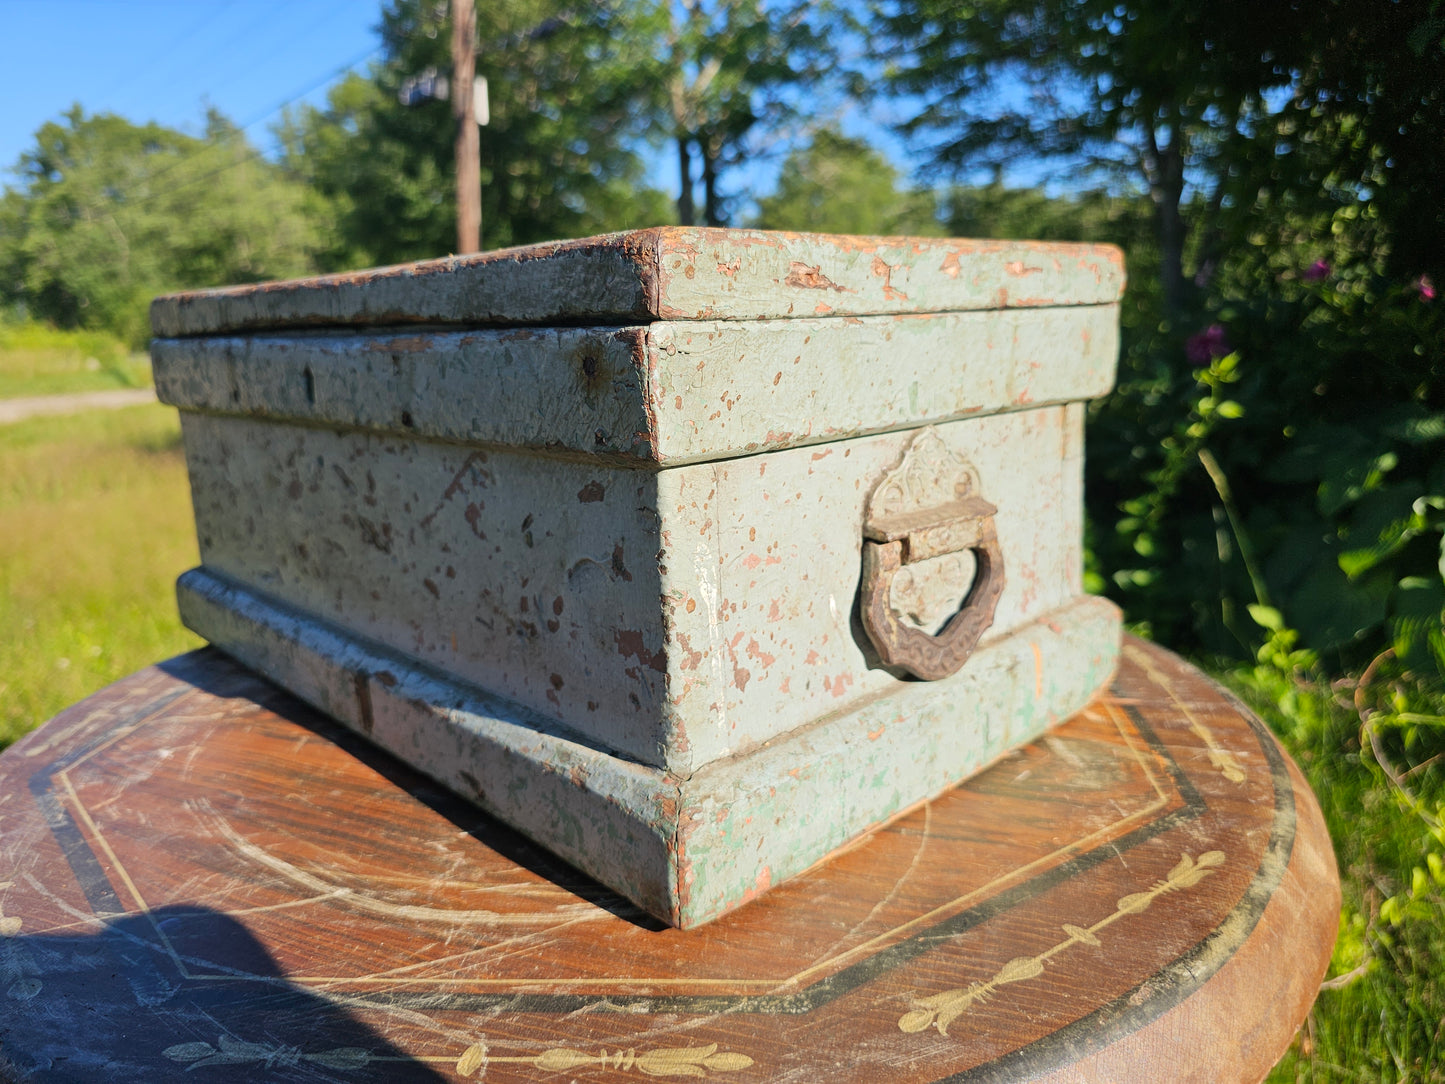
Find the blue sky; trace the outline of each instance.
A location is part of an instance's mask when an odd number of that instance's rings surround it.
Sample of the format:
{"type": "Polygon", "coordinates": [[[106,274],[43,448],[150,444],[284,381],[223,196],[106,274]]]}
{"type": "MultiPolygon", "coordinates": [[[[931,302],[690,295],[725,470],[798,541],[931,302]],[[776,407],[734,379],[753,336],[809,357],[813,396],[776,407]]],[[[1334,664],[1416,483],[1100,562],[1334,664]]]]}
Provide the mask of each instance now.
{"type": "Polygon", "coordinates": [[[321,101],[325,88],[347,65],[364,61],[379,45],[372,31],[379,7],[377,0],[0,0],[0,72],[4,73],[3,103],[0,107],[0,165],[7,173],[32,142],[35,130],[78,102],[88,113],[114,112],[137,122],[153,120],[198,135],[208,103],[241,125],[259,119],[247,132],[254,141],[270,147],[271,108],[313,87],[303,98],[321,101]]]}
{"type": "MultiPolygon", "coordinates": [[[[206,107],[213,106],[245,129],[249,138],[267,152],[275,150],[271,131],[283,103],[323,101],[327,87],[351,67],[361,68],[381,54],[374,30],[382,0],[0,0],[0,71],[4,77],[0,100],[0,185],[14,181],[10,169],[33,142],[34,131],[78,102],[88,113],[114,112],[136,122],[154,121],[195,134],[201,133],[206,107]]],[[[836,119],[847,133],[864,137],[909,174],[918,161],[888,129],[853,106],[846,106],[836,119]]],[[[786,144],[724,180],[725,190],[764,195],[774,187],[786,144]]],[[[644,149],[653,185],[675,196],[678,182],[672,148],[644,149]]]]}
{"type": "MultiPolygon", "coordinates": [[[[266,151],[274,148],[270,131],[282,102],[324,100],[325,88],[351,66],[360,67],[381,54],[374,31],[381,0],[0,0],[0,72],[5,75],[0,117],[0,184],[13,181],[10,169],[33,142],[34,131],[78,102],[88,113],[115,112],[135,122],[153,121],[199,135],[208,104],[247,129],[247,135],[266,151]]],[[[850,133],[865,136],[907,170],[906,150],[887,132],[854,110],[838,118],[850,133]]],[[[771,155],[742,177],[729,178],[729,187],[745,187],[760,195],[772,188],[781,155],[771,155]]],[[[677,186],[675,159],[670,149],[647,152],[654,185],[675,195],[677,186]]]]}

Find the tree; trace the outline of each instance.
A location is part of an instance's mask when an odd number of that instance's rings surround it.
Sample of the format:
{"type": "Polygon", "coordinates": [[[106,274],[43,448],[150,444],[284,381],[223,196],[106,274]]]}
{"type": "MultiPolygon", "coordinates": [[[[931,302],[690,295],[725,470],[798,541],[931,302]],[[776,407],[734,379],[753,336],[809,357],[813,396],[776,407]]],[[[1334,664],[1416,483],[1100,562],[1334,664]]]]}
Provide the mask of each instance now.
{"type": "Polygon", "coordinates": [[[942,231],[931,192],[899,188],[901,178],[896,168],[863,140],[846,136],[831,127],[817,131],[809,144],[790,153],[784,163],[775,192],[759,200],[759,211],[753,223],[760,228],[852,234],[877,234],[939,236],[942,231]]]}
{"type": "Polygon", "coordinates": [[[1445,153],[1445,95],[1439,73],[1445,26],[1436,0],[1287,2],[1262,6],[1241,0],[1198,4],[1188,0],[981,0],[964,6],[943,0],[906,0],[881,5],[875,18],[876,50],[890,91],[923,99],[904,130],[931,141],[936,165],[962,172],[1026,158],[1062,161],[1076,176],[1101,169],[1116,186],[1143,185],[1153,202],[1164,316],[1177,321],[1200,299],[1192,280],[1250,228],[1245,223],[1258,202],[1292,190],[1336,202],[1368,198],[1395,224],[1393,269],[1401,276],[1438,268],[1445,245],[1445,220],[1434,163],[1445,153]]]}
{"type": "MultiPolygon", "coordinates": [[[[491,115],[480,141],[484,247],[492,248],[653,224],[668,217],[666,198],[641,184],[642,163],[631,147],[647,120],[635,108],[644,48],[627,29],[630,7],[602,5],[567,7],[558,0],[505,0],[478,6],[477,73],[489,80],[491,115]]],[[[432,99],[404,107],[397,98],[404,80],[430,69],[445,74],[449,64],[448,5],[412,0],[393,0],[383,9],[380,27],[386,57],[365,76],[352,75],[332,88],[325,109],[306,108],[288,115],[281,128],[285,169],[313,186],[335,205],[338,226],[326,258],[334,268],[434,257],[451,251],[455,236],[453,123],[448,102],[432,99]]]]}
{"type": "MultiPolygon", "coordinates": [[[[1288,72],[1263,62],[1239,71],[1229,66],[1239,58],[1230,34],[1242,13],[1236,0],[1203,6],[1186,0],[1116,3],[1111,0],[986,0],[965,6],[938,0],[915,0],[891,5],[878,17],[879,48],[888,55],[886,79],[893,92],[924,96],[927,102],[904,127],[913,136],[933,136],[935,162],[960,172],[1030,158],[1064,160],[1076,171],[1105,170],[1113,182],[1142,180],[1154,205],[1165,312],[1176,317],[1186,304],[1184,196],[1187,176],[1202,179],[1212,163],[1225,159],[1225,145],[1252,136],[1270,90],[1288,83],[1288,72]]],[[[1217,184],[1210,198],[1222,200],[1225,189],[1217,184]]],[[[1244,24],[1258,24],[1255,11],[1244,24]]]]}
{"type": "Polygon", "coordinates": [[[1291,95],[1280,111],[1274,164],[1294,156],[1303,168],[1274,176],[1300,189],[1320,191],[1338,205],[1341,196],[1367,200],[1382,229],[1383,271],[1399,281],[1423,274],[1445,275],[1445,197],[1439,165],[1445,158],[1445,9],[1440,0],[1396,0],[1390,3],[1344,0],[1308,5],[1295,0],[1288,6],[1295,17],[1284,29],[1296,39],[1297,74],[1291,95]]]}
{"type": "Polygon", "coordinates": [[[148,338],[147,307],[152,296],[167,290],[261,280],[311,272],[319,242],[319,204],[301,187],[285,179],[218,113],[209,114],[204,137],[193,138],[155,124],[137,125],[111,114],[87,116],[79,106],[37,131],[35,147],[22,155],[14,170],[20,182],[0,199],[0,298],[60,327],[106,328],[138,346],[148,338]]]}
{"type": "Polygon", "coordinates": [[[829,37],[836,21],[829,6],[815,3],[766,4],[758,0],[657,0],[635,25],[649,34],[655,43],[651,83],[661,94],[651,99],[655,130],[676,146],[679,170],[678,222],[689,226],[697,220],[695,188],[700,178],[703,190],[702,221],[709,226],[724,225],[727,217],[718,175],[756,154],[755,138],[761,133],[775,133],[801,112],[792,95],[803,91],[812,109],[837,56],[829,37]],[[694,155],[698,160],[700,177],[694,174],[694,155]]]}
{"type": "Polygon", "coordinates": [[[942,213],[950,236],[1007,239],[1025,238],[1044,241],[1107,242],[1121,245],[1132,257],[1130,267],[1135,267],[1141,249],[1148,245],[1153,234],[1147,227],[1147,211],[1136,197],[1114,195],[1095,189],[1052,197],[1042,188],[1011,188],[996,179],[983,186],[952,186],[944,195],[942,213]]]}
{"type": "Polygon", "coordinates": [[[1144,191],[1151,205],[1152,239],[1133,238],[1119,389],[1091,411],[1086,490],[1094,582],[1123,602],[1132,619],[1172,642],[1219,653],[1254,650],[1265,635],[1273,658],[1291,658],[1289,645],[1331,652],[1348,665],[1377,654],[1388,636],[1402,658],[1432,643],[1445,670],[1445,566],[1440,565],[1445,518],[1445,309],[1435,297],[1445,257],[1445,199],[1436,163],[1445,157],[1445,89],[1439,77],[1445,28],[1437,0],[1324,0],[1249,7],[1236,0],[1197,5],[1169,0],[980,0],[965,7],[934,0],[886,4],[877,16],[878,46],[892,90],[920,96],[907,130],[932,142],[935,164],[959,174],[1029,156],[1062,162],[1077,183],[1100,171],[1116,192],[1144,191]]]}

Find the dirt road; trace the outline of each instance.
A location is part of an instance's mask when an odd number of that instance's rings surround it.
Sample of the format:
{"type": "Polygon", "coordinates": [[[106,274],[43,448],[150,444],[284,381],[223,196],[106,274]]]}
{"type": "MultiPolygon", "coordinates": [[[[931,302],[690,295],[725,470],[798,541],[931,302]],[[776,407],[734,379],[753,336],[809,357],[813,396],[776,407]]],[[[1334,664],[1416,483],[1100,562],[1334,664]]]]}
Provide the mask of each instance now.
{"type": "Polygon", "coordinates": [[[127,389],[17,398],[0,401],[0,424],[9,424],[37,416],[70,414],[85,410],[122,408],[157,401],[153,389],[138,389],[127,389]]]}

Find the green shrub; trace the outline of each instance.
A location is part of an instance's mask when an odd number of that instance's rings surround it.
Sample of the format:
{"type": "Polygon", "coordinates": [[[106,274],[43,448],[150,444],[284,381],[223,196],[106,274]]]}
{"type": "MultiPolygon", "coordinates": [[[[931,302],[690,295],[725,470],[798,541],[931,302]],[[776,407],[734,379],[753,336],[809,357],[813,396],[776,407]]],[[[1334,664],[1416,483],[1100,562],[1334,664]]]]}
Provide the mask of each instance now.
{"type": "Polygon", "coordinates": [[[1418,664],[1445,665],[1441,615],[1445,607],[1445,306],[1418,282],[1389,282],[1364,257],[1333,263],[1296,248],[1292,259],[1272,248],[1229,263],[1218,273],[1187,335],[1161,324],[1131,329],[1118,391],[1091,415],[1088,492],[1094,584],[1118,599],[1141,626],[1176,648],[1248,658],[1273,627],[1291,627],[1336,670],[1359,669],[1388,645],[1418,664]]]}

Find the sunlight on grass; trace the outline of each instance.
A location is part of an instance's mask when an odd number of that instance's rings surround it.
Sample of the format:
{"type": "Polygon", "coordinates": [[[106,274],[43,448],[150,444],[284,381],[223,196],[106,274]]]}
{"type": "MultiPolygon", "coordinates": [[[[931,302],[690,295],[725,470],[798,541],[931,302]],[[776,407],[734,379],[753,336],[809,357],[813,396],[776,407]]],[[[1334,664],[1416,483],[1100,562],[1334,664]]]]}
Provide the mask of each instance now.
{"type": "Polygon", "coordinates": [[[41,419],[0,427],[0,685],[0,747],[9,743],[68,705],[145,665],[201,645],[178,621],[173,589],[175,576],[198,561],[177,416],[172,408],[148,406],[41,419]]]}
{"type": "Polygon", "coordinates": [[[144,353],[132,353],[114,337],[102,332],[57,330],[37,323],[15,324],[0,322],[0,398],[7,398],[145,387],[151,384],[149,359],[144,353]]]}
{"type": "MultiPolygon", "coordinates": [[[[1274,729],[1305,774],[1321,804],[1340,868],[1343,897],[1340,931],[1327,982],[1295,1042],[1268,1078],[1271,1084],[1361,1081],[1428,1083],[1445,1081],[1445,941],[1442,919],[1442,877],[1421,858],[1438,848],[1426,826],[1397,799],[1361,740],[1360,716],[1349,707],[1350,681],[1329,686],[1315,680],[1290,677],[1262,668],[1235,670],[1222,675],[1274,729]],[[1389,917],[1392,897],[1400,909],[1394,922],[1389,917]]],[[[1426,747],[1408,758],[1421,766],[1409,781],[1433,806],[1445,797],[1445,775],[1426,747]]]]}

